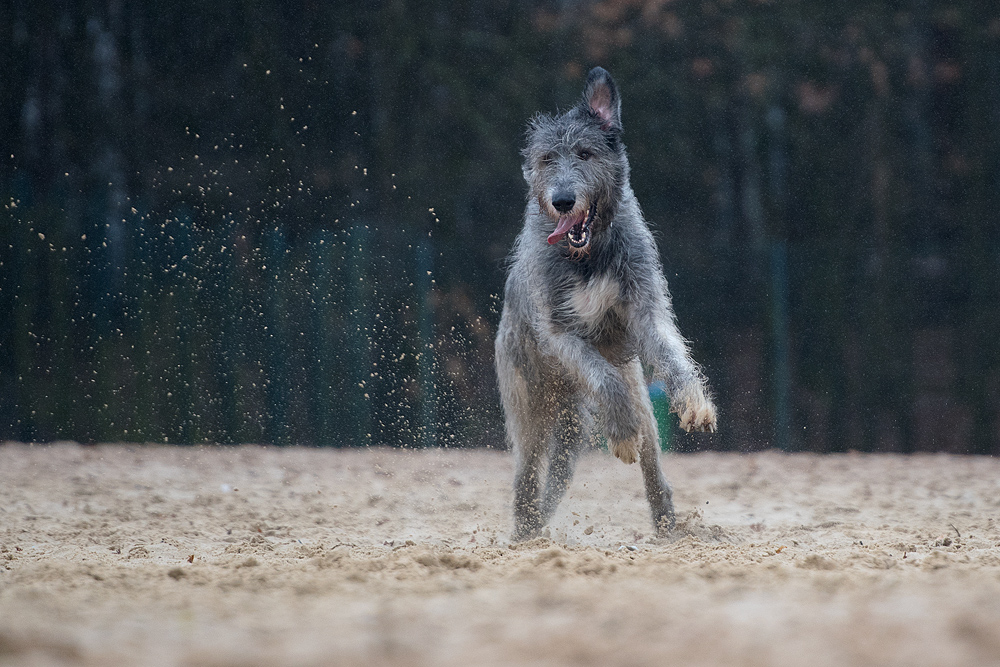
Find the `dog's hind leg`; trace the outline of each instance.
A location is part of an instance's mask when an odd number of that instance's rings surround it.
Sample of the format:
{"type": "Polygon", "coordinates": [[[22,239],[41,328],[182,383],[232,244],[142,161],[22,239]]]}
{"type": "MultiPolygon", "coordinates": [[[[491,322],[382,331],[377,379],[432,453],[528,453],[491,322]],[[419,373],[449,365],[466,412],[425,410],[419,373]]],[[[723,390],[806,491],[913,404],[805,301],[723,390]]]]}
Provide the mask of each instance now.
{"type": "Polygon", "coordinates": [[[572,479],[576,464],[581,452],[593,434],[593,419],[589,409],[578,396],[560,405],[557,417],[555,430],[550,446],[549,466],[546,486],[541,506],[542,522],[546,523],[551,517],[565,493],[572,479]]]}
{"type": "Polygon", "coordinates": [[[639,454],[639,459],[647,499],[650,507],[654,527],[658,536],[665,536],[675,527],[675,515],[672,499],[672,490],[663,473],[660,460],[660,450],[658,429],[651,402],[640,362],[635,360],[622,370],[635,400],[640,421],[641,440],[639,454]]]}

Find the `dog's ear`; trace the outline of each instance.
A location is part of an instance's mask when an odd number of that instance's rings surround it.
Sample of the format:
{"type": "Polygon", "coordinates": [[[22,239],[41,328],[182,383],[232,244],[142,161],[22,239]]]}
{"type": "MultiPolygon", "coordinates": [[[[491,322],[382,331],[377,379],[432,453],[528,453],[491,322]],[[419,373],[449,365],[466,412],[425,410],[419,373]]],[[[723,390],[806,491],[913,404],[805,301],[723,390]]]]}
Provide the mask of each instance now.
{"type": "Polygon", "coordinates": [[[601,67],[595,67],[589,72],[583,95],[582,105],[586,111],[600,121],[602,130],[621,129],[621,103],[617,87],[611,75],[601,67]]]}

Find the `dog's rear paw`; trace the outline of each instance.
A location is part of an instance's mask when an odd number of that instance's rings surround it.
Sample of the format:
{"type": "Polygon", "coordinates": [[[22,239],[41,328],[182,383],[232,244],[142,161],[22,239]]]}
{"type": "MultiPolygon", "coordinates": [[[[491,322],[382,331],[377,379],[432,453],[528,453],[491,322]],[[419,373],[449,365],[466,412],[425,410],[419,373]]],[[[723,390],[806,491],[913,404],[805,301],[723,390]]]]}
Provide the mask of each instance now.
{"type": "Polygon", "coordinates": [[[687,396],[678,412],[680,421],[680,427],[687,432],[716,432],[716,408],[709,398],[700,390],[687,396]]]}
{"type": "Polygon", "coordinates": [[[654,519],[654,525],[657,537],[662,538],[669,537],[676,525],[676,520],[674,512],[671,506],[671,508],[658,517],[654,519]]]}
{"type": "Polygon", "coordinates": [[[641,436],[637,435],[631,439],[616,441],[609,441],[609,448],[612,454],[626,464],[632,464],[638,460],[640,446],[641,436]]]}

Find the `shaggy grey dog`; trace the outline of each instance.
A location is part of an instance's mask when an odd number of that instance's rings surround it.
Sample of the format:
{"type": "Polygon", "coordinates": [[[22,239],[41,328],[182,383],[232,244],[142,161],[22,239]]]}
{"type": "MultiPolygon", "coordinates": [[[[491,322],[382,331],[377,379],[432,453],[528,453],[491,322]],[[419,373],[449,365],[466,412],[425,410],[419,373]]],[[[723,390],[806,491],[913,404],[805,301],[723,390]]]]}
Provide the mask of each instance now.
{"type": "Polygon", "coordinates": [[[577,456],[598,425],[608,440],[610,451],[628,465],[639,460],[657,534],[667,534],[675,525],[671,491],[660,466],[657,428],[644,377],[643,362],[666,384],[672,407],[686,431],[715,431],[716,411],[706,389],[706,382],[677,328],[656,245],[629,183],[629,164],[621,138],[620,99],[615,83],[604,69],[590,71],[581,103],[559,116],[538,115],[530,122],[522,172],[530,188],[523,229],[516,240],[506,285],[503,311],[496,341],[496,364],[508,435],[517,460],[514,490],[515,540],[536,536],[552,514],[570,482],[577,456]],[[540,482],[547,455],[548,474],[543,494],[540,482]]]}

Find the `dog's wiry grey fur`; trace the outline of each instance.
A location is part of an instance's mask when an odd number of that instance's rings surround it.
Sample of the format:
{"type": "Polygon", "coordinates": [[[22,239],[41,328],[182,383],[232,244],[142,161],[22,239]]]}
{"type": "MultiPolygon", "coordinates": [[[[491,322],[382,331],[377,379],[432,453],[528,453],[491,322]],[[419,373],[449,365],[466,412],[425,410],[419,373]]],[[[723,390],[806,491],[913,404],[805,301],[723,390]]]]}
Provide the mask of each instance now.
{"type": "Polygon", "coordinates": [[[523,229],[517,238],[506,284],[504,307],[496,342],[496,363],[508,437],[517,458],[514,507],[516,540],[536,535],[552,514],[570,482],[576,458],[597,424],[603,430],[613,454],[627,464],[639,460],[655,527],[660,534],[668,533],[675,524],[671,490],[660,467],[657,427],[645,383],[642,362],[666,383],[672,406],[685,430],[715,431],[716,414],[702,375],[676,325],[655,242],[630,186],[628,160],[621,139],[620,100],[615,83],[604,69],[590,71],[581,104],[558,116],[539,115],[530,122],[523,171],[530,188],[523,229]],[[543,491],[540,478],[547,457],[548,474],[543,491]]]}

